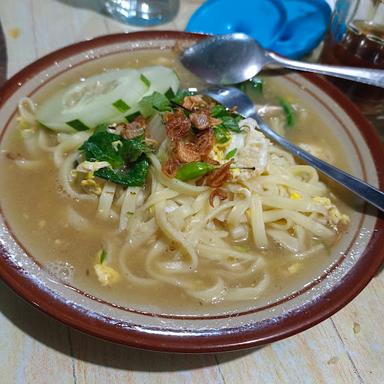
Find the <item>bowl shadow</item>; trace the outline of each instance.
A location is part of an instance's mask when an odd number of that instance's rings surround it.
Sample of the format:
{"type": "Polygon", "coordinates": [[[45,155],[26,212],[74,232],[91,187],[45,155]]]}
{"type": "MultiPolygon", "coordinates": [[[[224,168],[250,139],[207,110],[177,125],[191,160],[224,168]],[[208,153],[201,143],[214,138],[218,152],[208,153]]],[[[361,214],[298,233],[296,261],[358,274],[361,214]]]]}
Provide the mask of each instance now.
{"type": "Polygon", "coordinates": [[[170,372],[192,370],[216,366],[226,362],[241,358],[255,351],[254,349],[232,352],[227,352],[218,354],[187,354],[155,352],[133,348],[117,344],[93,337],[71,328],[45,314],[20,297],[0,280],[0,310],[3,316],[22,332],[26,334],[37,342],[43,344],[48,348],[74,359],[100,366],[124,370],[142,372],[170,372]]]}

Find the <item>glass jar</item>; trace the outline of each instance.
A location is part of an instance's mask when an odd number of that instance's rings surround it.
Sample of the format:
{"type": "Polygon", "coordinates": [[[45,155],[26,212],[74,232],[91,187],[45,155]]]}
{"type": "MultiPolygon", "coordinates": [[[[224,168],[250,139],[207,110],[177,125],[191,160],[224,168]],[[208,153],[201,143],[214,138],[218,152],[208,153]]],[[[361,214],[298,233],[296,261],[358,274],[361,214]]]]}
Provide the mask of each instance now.
{"type": "MultiPolygon", "coordinates": [[[[384,0],[337,0],[329,29],[324,42],[324,47],[320,59],[324,63],[339,65],[384,69],[384,0]]],[[[384,89],[341,79],[331,79],[348,97],[354,101],[367,116],[377,119],[384,119],[384,89]]]]}

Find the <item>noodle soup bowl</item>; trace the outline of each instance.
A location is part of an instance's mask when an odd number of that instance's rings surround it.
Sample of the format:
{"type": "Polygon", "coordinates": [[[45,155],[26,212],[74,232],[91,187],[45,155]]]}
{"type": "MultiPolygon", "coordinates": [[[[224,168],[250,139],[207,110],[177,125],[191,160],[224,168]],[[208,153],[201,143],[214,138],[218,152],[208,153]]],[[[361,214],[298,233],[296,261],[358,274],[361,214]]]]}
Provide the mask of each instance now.
{"type": "MultiPolygon", "coordinates": [[[[1,240],[0,275],[17,293],[41,310],[66,324],[85,332],[111,341],[136,347],[162,351],[185,352],[204,352],[225,351],[253,347],[284,338],[311,327],[330,316],[349,302],[365,287],[381,265],[384,255],[383,244],[383,220],[374,209],[359,201],[350,212],[350,224],[337,243],[331,248],[327,264],[320,272],[302,278],[276,296],[244,303],[234,302],[226,307],[204,306],[190,309],[175,305],[172,311],[159,305],[130,303],[129,297],[124,305],[89,293],[47,271],[37,255],[31,252],[29,244],[6,214],[7,210],[2,201],[1,228],[1,240]]],[[[3,140],[7,131],[14,128],[19,100],[26,96],[34,98],[49,93],[53,83],[59,84],[84,73],[93,73],[112,62],[122,63],[125,53],[138,54],[156,49],[164,52],[186,46],[205,37],[201,35],[179,32],[150,31],[106,36],[69,46],[46,56],[33,63],[8,80],[1,90],[0,107],[0,120],[3,140]]],[[[340,92],[324,79],[310,74],[289,73],[275,76],[274,81],[289,89],[292,94],[318,113],[325,126],[332,127],[332,131],[345,158],[346,167],[356,176],[383,189],[384,159],[378,137],[373,128],[353,105],[340,92]]]]}

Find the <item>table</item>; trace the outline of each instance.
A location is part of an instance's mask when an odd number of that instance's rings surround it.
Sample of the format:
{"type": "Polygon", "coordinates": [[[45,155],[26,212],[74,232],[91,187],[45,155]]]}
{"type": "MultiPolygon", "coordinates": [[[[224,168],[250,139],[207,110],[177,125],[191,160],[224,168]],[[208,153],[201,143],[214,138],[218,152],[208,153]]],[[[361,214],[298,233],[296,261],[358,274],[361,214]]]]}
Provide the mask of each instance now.
{"type": "MultiPolygon", "coordinates": [[[[382,295],[384,291],[384,271],[380,272],[355,300],[331,318],[300,334],[258,349],[223,354],[191,355],[164,354],[137,350],[98,340],[67,327],[43,314],[21,299],[4,284],[0,282],[0,382],[4,384],[56,384],[165,383],[169,384],[194,383],[236,384],[247,383],[306,383],[348,383],[380,384],[384,382],[384,308],[382,295]]],[[[53,50],[77,41],[108,33],[138,30],[134,27],[121,24],[101,14],[97,0],[0,0],[0,18],[6,36],[9,60],[8,65],[8,77],[37,58],[53,50]]],[[[180,12],[175,20],[156,29],[183,29],[190,15],[204,1],[200,0],[182,0],[180,12]]]]}

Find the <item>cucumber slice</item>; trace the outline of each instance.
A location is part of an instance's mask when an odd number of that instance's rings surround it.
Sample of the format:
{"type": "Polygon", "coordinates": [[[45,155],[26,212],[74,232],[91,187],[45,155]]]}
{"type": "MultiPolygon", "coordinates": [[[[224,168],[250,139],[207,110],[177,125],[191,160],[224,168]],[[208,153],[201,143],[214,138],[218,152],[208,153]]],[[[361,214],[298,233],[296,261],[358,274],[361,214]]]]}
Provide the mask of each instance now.
{"type": "Polygon", "coordinates": [[[45,126],[53,130],[63,132],[75,132],[74,128],[66,123],[78,120],[86,126],[92,128],[101,123],[106,123],[124,120],[125,115],[138,111],[138,104],[142,97],[155,91],[163,93],[171,87],[178,89],[179,81],[175,72],[166,67],[156,66],[143,68],[142,70],[132,69],[111,70],[107,72],[87,78],[83,81],[72,85],[57,93],[39,106],[36,115],[37,120],[45,126]],[[121,106],[124,102],[130,109],[122,113],[121,109],[115,107],[117,101],[121,106]],[[151,85],[146,84],[140,79],[142,73],[148,79],[151,85]]]}
{"type": "Polygon", "coordinates": [[[156,91],[160,93],[165,94],[171,87],[174,92],[178,90],[180,82],[178,77],[174,70],[166,67],[160,66],[151,66],[147,67],[143,67],[140,71],[150,83],[150,85],[146,92],[144,96],[152,95],[151,94],[156,91]]]}

